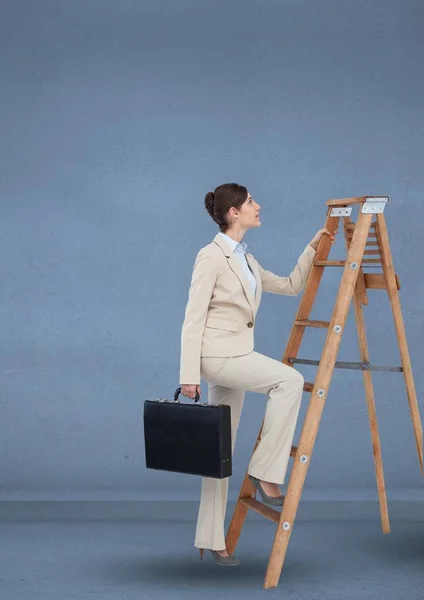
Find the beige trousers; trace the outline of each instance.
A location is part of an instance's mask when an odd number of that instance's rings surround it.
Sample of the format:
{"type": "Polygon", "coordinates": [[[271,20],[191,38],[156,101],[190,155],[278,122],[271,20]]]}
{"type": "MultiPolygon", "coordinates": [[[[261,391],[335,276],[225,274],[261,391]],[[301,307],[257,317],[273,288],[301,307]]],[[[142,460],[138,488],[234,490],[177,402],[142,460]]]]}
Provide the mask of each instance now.
{"type": "MultiPolygon", "coordinates": [[[[284,483],[303,392],[304,378],[299,371],[277,360],[253,351],[247,355],[223,358],[215,357],[201,357],[201,377],[208,382],[208,403],[221,403],[231,405],[232,450],[234,451],[237,430],[244,400],[245,391],[262,393],[268,396],[261,439],[252,457],[248,467],[248,473],[262,480],[279,484],[284,483]]],[[[201,548],[209,548],[215,550],[225,550],[224,525],[228,493],[229,478],[218,479],[203,477],[194,546],[201,548]]]]}

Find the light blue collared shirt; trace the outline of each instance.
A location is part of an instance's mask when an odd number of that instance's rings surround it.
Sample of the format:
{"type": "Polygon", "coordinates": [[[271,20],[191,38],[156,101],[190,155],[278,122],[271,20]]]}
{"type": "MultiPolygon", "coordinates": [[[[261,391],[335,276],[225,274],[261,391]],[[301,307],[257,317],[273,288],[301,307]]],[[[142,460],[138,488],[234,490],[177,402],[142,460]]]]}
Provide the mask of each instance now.
{"type": "Polygon", "coordinates": [[[234,240],[223,232],[218,232],[225,240],[230,247],[234,252],[235,256],[242,266],[242,267],[247,279],[251,285],[253,292],[254,297],[255,295],[257,285],[257,281],[248,264],[245,255],[247,247],[246,243],[244,241],[238,242],[234,240]]]}

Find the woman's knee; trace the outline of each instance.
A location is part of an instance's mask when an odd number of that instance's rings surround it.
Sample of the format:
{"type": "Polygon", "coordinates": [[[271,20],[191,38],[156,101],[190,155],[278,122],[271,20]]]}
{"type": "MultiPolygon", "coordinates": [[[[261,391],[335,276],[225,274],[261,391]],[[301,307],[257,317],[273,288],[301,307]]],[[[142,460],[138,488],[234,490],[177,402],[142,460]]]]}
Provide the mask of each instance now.
{"type": "Polygon", "coordinates": [[[292,387],[299,388],[303,390],[305,380],[303,375],[298,371],[292,367],[289,379],[287,376],[287,371],[284,372],[281,379],[274,388],[279,388],[283,390],[288,387],[292,387]]]}
{"type": "Polygon", "coordinates": [[[295,375],[294,379],[298,385],[302,387],[303,390],[303,388],[305,380],[303,374],[298,371],[295,369],[293,369],[295,375]]]}

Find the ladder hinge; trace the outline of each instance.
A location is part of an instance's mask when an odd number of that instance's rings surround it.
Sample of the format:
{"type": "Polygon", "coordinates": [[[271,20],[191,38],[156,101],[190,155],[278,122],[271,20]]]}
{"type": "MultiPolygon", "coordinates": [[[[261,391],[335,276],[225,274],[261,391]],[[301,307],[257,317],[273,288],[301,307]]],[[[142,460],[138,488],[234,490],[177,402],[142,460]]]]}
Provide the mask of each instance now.
{"type": "Polygon", "coordinates": [[[339,217],[350,216],[352,212],[352,207],[335,207],[331,209],[330,214],[331,217],[339,217]]]}
{"type": "Polygon", "coordinates": [[[366,198],[366,200],[362,206],[361,212],[366,214],[373,213],[383,213],[386,204],[388,200],[388,197],[374,197],[372,198],[366,198]]]}

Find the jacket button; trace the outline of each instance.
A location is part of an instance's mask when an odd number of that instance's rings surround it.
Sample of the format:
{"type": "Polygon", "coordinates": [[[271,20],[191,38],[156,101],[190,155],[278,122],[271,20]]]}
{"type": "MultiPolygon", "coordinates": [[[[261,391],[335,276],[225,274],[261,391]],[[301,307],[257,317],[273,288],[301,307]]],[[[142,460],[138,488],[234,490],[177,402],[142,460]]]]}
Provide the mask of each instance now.
{"type": "Polygon", "coordinates": [[[253,326],[253,323],[251,322],[250,322],[246,325],[250,328],[254,327],[253,326]]]}

